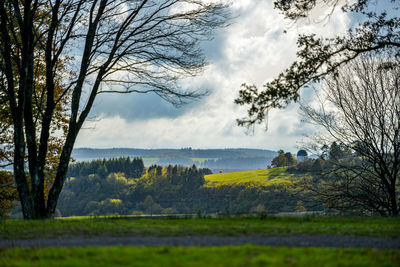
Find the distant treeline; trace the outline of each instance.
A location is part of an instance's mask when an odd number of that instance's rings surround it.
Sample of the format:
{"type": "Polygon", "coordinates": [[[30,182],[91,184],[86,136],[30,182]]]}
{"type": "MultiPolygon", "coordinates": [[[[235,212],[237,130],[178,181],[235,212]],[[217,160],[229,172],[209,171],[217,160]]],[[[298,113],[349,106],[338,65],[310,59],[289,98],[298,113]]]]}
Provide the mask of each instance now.
{"type": "Polygon", "coordinates": [[[67,177],[71,177],[86,176],[92,174],[97,174],[103,177],[111,173],[116,173],[120,172],[124,174],[127,178],[137,178],[141,177],[144,171],[144,164],[142,158],[135,158],[131,159],[130,157],[122,157],[114,159],[106,159],[75,163],[70,165],[68,169],[67,177]]]}

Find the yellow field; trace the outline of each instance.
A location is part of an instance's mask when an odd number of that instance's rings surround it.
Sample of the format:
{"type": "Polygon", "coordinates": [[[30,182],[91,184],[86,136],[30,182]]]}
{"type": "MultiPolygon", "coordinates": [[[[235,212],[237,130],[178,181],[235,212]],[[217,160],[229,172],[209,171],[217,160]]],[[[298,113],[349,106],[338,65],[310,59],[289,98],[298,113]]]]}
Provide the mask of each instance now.
{"type": "Polygon", "coordinates": [[[205,177],[206,183],[207,181],[207,186],[212,186],[227,185],[245,183],[250,183],[267,185],[280,184],[285,184],[290,185],[304,176],[290,173],[286,171],[286,168],[282,167],[278,168],[266,169],[251,170],[235,172],[227,173],[223,173],[207,175],[205,177]]]}

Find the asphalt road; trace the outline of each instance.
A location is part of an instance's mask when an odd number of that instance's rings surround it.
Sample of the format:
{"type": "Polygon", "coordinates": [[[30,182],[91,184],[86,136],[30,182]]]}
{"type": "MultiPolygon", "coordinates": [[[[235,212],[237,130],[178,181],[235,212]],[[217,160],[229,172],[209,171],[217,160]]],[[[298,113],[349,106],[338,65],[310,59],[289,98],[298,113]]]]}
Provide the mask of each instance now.
{"type": "Polygon", "coordinates": [[[160,246],[164,245],[181,246],[215,246],[236,245],[253,244],[257,245],[295,247],[327,247],[346,248],[350,247],[363,248],[392,249],[400,249],[400,238],[376,237],[341,235],[294,235],[292,236],[252,236],[230,237],[208,236],[181,236],[169,237],[147,236],[140,237],[136,236],[115,237],[107,236],[85,237],[74,237],[54,239],[6,239],[0,240],[0,248],[25,247],[83,246],[116,246],[121,245],[144,246],[160,246]]]}

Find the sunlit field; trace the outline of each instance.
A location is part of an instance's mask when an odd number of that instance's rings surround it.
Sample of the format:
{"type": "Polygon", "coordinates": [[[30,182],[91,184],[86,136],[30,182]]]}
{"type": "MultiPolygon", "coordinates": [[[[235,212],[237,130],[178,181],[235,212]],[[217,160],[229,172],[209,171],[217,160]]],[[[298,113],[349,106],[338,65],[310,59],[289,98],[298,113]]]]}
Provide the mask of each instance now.
{"type": "Polygon", "coordinates": [[[244,183],[250,183],[266,185],[281,184],[285,184],[289,185],[305,176],[303,175],[298,175],[291,173],[287,172],[287,168],[279,167],[279,168],[251,170],[235,172],[213,174],[204,176],[208,186],[228,185],[244,183]]]}

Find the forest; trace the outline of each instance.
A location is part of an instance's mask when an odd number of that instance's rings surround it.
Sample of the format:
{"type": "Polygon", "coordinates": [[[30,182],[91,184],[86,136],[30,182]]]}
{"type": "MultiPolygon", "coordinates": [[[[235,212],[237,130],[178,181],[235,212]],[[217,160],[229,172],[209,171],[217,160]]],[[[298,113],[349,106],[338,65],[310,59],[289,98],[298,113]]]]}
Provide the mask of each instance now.
{"type": "MultiPolygon", "coordinates": [[[[284,182],[267,185],[254,183],[250,181],[245,183],[216,185],[207,184],[204,176],[211,174],[211,170],[204,168],[198,168],[194,165],[190,167],[174,166],[170,165],[166,167],[154,165],[144,169],[142,159],[119,158],[115,159],[76,163],[71,166],[65,186],[60,196],[58,210],[59,216],[98,215],[155,214],[207,214],[212,213],[229,214],[270,213],[313,210],[324,210],[321,201],[304,201],[307,197],[307,193],[300,192],[302,179],[289,184],[284,182]],[[115,171],[116,165],[119,169],[115,171]],[[138,175],[141,171],[142,175],[138,175]]],[[[286,170],[287,174],[300,172],[305,177],[309,177],[310,171],[300,171],[295,168],[286,170]]]]}
{"type": "Polygon", "coordinates": [[[198,168],[194,165],[187,167],[176,165],[144,167],[143,160],[139,158],[122,158],[97,160],[72,164],[70,168],[65,186],[60,196],[58,211],[58,216],[97,215],[161,214],[274,214],[282,212],[293,212],[306,211],[341,214],[370,215],[378,214],[385,215],[395,213],[389,197],[379,199],[375,196],[382,196],[381,189],[365,178],[371,177],[371,166],[355,148],[361,144],[356,142],[352,148],[341,143],[333,142],[329,146],[325,146],[321,155],[317,158],[308,158],[299,162],[288,152],[281,151],[272,161],[273,169],[250,172],[244,179],[236,179],[241,175],[246,176],[246,172],[237,172],[213,175],[209,168],[198,168]],[[364,191],[367,187],[371,195],[366,196],[364,191]],[[364,173],[358,177],[357,173],[364,173]]]}

